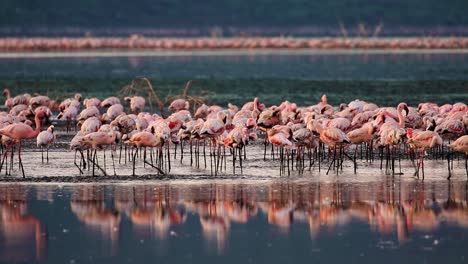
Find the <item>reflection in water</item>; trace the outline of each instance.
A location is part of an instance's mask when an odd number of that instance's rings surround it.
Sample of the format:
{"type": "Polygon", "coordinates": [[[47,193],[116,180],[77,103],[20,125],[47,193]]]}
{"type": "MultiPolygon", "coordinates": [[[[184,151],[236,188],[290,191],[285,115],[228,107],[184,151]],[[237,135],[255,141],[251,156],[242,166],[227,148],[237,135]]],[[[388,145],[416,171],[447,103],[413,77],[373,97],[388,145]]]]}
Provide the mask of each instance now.
{"type": "Polygon", "coordinates": [[[70,204],[71,210],[78,218],[82,222],[91,230],[98,234],[105,241],[110,241],[110,254],[114,256],[117,251],[119,228],[121,219],[120,215],[116,210],[108,208],[105,203],[105,190],[103,186],[88,186],[84,187],[77,187],[73,192],[70,204]]]}
{"type": "MultiPolygon", "coordinates": [[[[131,237],[137,241],[157,240],[164,246],[163,242],[183,234],[180,228],[197,219],[199,225],[198,229],[207,248],[222,252],[229,248],[230,233],[234,227],[239,228],[253,220],[266,222],[283,235],[290,236],[292,225],[300,223],[308,225],[311,239],[320,241],[322,234],[336,234],[339,228],[352,228],[354,223],[368,224],[371,232],[381,235],[395,234],[400,244],[407,243],[413,232],[434,232],[443,225],[450,225],[464,229],[468,228],[467,182],[436,182],[402,181],[389,179],[381,182],[361,183],[274,182],[257,184],[234,184],[230,183],[146,185],[125,186],[81,185],[70,187],[71,195],[69,202],[73,216],[90,232],[109,246],[109,256],[119,255],[118,249],[131,237]]],[[[50,195],[39,195],[39,192],[50,192],[50,188],[32,188],[5,185],[1,187],[0,202],[1,215],[0,230],[0,260],[30,260],[44,257],[47,237],[40,227],[47,224],[47,219],[42,219],[42,226],[39,220],[28,212],[28,197],[41,198],[51,201],[50,195]],[[38,193],[34,196],[28,196],[32,189],[38,193]]],[[[61,199],[69,199],[65,196],[61,199]]]]}
{"type": "Polygon", "coordinates": [[[42,230],[40,221],[34,216],[29,213],[27,199],[26,201],[27,191],[22,185],[16,185],[12,186],[0,186],[0,262],[30,262],[36,260],[40,260],[45,257],[46,241],[47,243],[46,233],[42,230]]]}

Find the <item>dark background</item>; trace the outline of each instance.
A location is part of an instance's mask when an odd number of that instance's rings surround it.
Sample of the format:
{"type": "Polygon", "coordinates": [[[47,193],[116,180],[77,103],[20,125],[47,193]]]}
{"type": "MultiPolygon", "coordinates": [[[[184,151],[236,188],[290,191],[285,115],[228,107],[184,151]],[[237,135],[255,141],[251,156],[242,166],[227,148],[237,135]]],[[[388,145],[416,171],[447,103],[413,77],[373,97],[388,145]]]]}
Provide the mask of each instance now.
{"type": "Polygon", "coordinates": [[[133,33],[139,33],[147,35],[164,35],[183,36],[216,35],[230,36],[237,35],[288,35],[307,36],[366,35],[392,36],[413,35],[433,36],[438,35],[468,35],[468,0],[324,0],[320,1],[306,0],[258,0],[252,1],[230,0],[96,0],[63,1],[59,0],[1,0],[0,5],[0,35],[127,35],[133,33]]]}

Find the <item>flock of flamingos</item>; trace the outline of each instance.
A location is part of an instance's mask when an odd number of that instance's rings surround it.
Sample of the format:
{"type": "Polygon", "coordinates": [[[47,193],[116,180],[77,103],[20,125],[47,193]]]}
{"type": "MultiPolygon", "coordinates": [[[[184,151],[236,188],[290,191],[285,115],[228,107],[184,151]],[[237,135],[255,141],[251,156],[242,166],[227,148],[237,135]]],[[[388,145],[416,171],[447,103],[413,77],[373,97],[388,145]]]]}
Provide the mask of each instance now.
{"type": "Polygon", "coordinates": [[[196,108],[186,99],[175,99],[168,108],[169,115],[146,112],[145,98],[138,96],[122,98],[129,106],[126,112],[120,97],[110,97],[103,100],[96,98],[84,98],[79,94],[60,102],[41,95],[20,94],[13,97],[7,88],[3,93],[6,97],[5,106],[9,111],[0,113],[0,132],[2,144],[6,147],[1,158],[0,171],[5,168],[6,174],[11,173],[16,146],[19,168],[25,176],[21,153],[21,141],[28,139],[37,139],[37,146],[47,150],[46,158],[48,163],[48,150],[56,138],[53,124],[43,131],[52,119],[64,120],[67,125],[67,132],[80,129],[70,141],[70,149],[75,151],[75,165],[82,175],[87,167],[95,176],[97,170],[107,176],[105,150],[109,146],[115,175],[115,156],[120,147],[118,161],[132,162],[134,176],[137,160],[155,169],[158,174],[165,174],[171,171],[171,156],[177,159],[177,150],[181,160],[190,153],[190,164],[199,168],[202,160],[206,169],[208,162],[212,176],[226,169],[227,158],[231,157],[234,174],[238,163],[242,174],[242,163],[247,157],[246,146],[256,140],[263,144],[263,160],[271,159],[280,164],[280,172],[289,175],[291,170],[303,171],[307,167],[321,169],[321,164],[326,162],[327,175],[332,168],[336,173],[343,170],[343,163],[347,158],[352,162],[356,174],[358,158],[370,163],[380,157],[380,169],[385,162],[386,173],[395,175],[395,165],[402,158],[410,159],[415,169],[414,176],[424,176],[424,163],[425,157],[446,159],[450,178],[452,174],[454,152],[464,153],[466,173],[468,177],[468,106],[464,103],[459,103],[439,105],[427,102],[413,108],[402,102],[396,107],[380,107],[375,104],[359,100],[333,107],[324,95],[316,105],[299,107],[294,103],[284,101],[278,106],[267,107],[256,98],[240,107],[230,104],[226,108],[216,105],[201,105],[196,108]],[[104,160],[99,161],[97,150],[103,150],[104,160]]]}

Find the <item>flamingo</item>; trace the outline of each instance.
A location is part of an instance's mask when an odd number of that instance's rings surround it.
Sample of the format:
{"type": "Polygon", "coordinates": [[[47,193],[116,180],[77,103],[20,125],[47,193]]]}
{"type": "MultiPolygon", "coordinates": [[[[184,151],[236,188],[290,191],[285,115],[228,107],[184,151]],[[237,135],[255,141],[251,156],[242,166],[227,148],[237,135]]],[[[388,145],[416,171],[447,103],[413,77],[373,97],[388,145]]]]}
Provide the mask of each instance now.
{"type": "Polygon", "coordinates": [[[168,109],[172,112],[177,112],[181,110],[188,110],[190,105],[188,101],[184,99],[177,99],[173,101],[172,101],[168,109]]]}
{"type": "Polygon", "coordinates": [[[145,101],[144,97],[138,96],[134,96],[132,97],[125,97],[124,100],[130,103],[130,108],[133,113],[137,114],[143,110],[144,110],[145,106],[145,101]]]}
{"type": "MultiPolygon", "coordinates": [[[[465,135],[460,137],[449,145],[449,147],[455,151],[464,153],[465,155],[465,168],[467,176],[468,178],[468,135],[465,135]]],[[[452,178],[451,177],[450,164],[449,165],[449,175],[448,179],[452,178]]]]}
{"type": "Polygon", "coordinates": [[[77,121],[85,120],[91,117],[100,117],[100,113],[97,107],[95,106],[90,106],[90,107],[83,109],[80,113],[76,118],[77,121]]]}
{"type": "Polygon", "coordinates": [[[97,107],[99,107],[101,102],[98,98],[89,98],[85,99],[83,103],[86,108],[97,107]]]}
{"type": "Polygon", "coordinates": [[[117,97],[109,97],[107,98],[100,103],[100,106],[103,107],[109,107],[116,104],[120,104],[120,99],[117,97]]]}
{"type": "MultiPolygon", "coordinates": [[[[160,147],[163,143],[161,137],[155,136],[154,133],[154,128],[153,126],[151,132],[144,131],[140,132],[137,133],[131,136],[130,139],[125,142],[127,144],[133,145],[136,149],[134,154],[133,157],[133,174],[131,175],[135,176],[136,157],[138,149],[142,147],[146,148],[147,147],[160,147]]],[[[159,173],[164,174],[161,169],[146,161],[146,153],[144,156],[144,163],[145,163],[157,169],[159,173]]]]}
{"type": "Polygon", "coordinates": [[[120,104],[113,104],[108,108],[106,113],[102,115],[103,120],[108,121],[112,121],[118,117],[120,115],[124,113],[124,109],[122,105],[120,104]]]}
{"type": "MultiPolygon", "coordinates": [[[[311,120],[311,122],[306,126],[310,129],[319,133],[320,137],[319,137],[321,141],[327,145],[334,152],[333,159],[330,165],[326,174],[328,175],[328,173],[332,165],[334,165],[336,161],[336,152],[337,148],[342,153],[345,146],[350,143],[350,140],[346,134],[341,130],[337,128],[333,127],[324,128],[321,124],[319,124],[317,120],[311,120]]],[[[340,162],[338,162],[337,167],[340,166],[340,162]]],[[[356,164],[353,165],[356,167],[356,164]]],[[[346,153],[343,154],[347,155],[346,153]]]]}
{"type": "MultiPolygon", "coordinates": [[[[114,175],[116,175],[114,159],[113,154],[113,148],[115,144],[116,140],[116,134],[113,130],[106,132],[93,132],[84,136],[80,141],[84,144],[86,144],[94,151],[93,158],[92,163],[93,161],[93,176],[95,175],[94,170],[96,163],[97,148],[102,149],[110,144],[111,148],[111,154],[113,165],[114,171],[114,175]]],[[[107,175],[106,171],[97,166],[103,172],[105,176],[107,175]]],[[[105,166],[105,148],[104,150],[104,168],[105,166]]]]}
{"type": "Polygon", "coordinates": [[[97,132],[102,123],[101,122],[97,117],[91,117],[87,119],[82,123],[80,130],[83,135],[86,135],[93,132],[97,132]]]}
{"type": "Polygon", "coordinates": [[[407,142],[412,149],[421,149],[421,160],[418,165],[416,172],[417,175],[419,175],[419,168],[421,165],[423,177],[424,180],[424,154],[426,148],[431,148],[442,145],[442,139],[437,132],[431,131],[424,131],[420,132],[413,136],[413,130],[410,128],[408,128],[406,133],[408,138],[407,142]]]}
{"type": "MultiPolygon", "coordinates": [[[[366,152],[367,153],[371,154],[372,149],[372,145],[374,134],[375,129],[374,125],[370,122],[366,122],[362,127],[355,129],[351,131],[346,134],[348,138],[349,138],[351,143],[356,145],[354,156],[354,159],[356,159],[357,152],[358,146],[359,145],[363,143],[368,143],[368,148],[366,152]]],[[[361,159],[362,157],[362,148],[361,150],[361,159]]]]}
{"type": "Polygon", "coordinates": [[[40,95],[33,97],[29,99],[29,105],[30,105],[34,108],[41,106],[49,106],[51,100],[50,99],[48,96],[43,96],[40,95]]]}
{"type": "Polygon", "coordinates": [[[40,133],[41,125],[41,118],[45,117],[45,113],[42,111],[38,111],[35,115],[35,124],[36,128],[34,129],[30,126],[23,123],[18,123],[12,124],[0,129],[0,135],[9,137],[14,141],[8,145],[4,153],[0,167],[0,172],[1,170],[5,159],[8,152],[12,147],[15,142],[18,146],[18,157],[23,176],[23,179],[25,176],[24,169],[21,158],[21,141],[25,139],[31,139],[36,137],[40,133]]]}
{"type": "Polygon", "coordinates": [[[84,157],[83,150],[86,150],[90,148],[89,144],[88,143],[83,141],[84,134],[80,131],[78,131],[78,132],[72,139],[70,143],[70,150],[75,150],[74,163],[74,164],[79,170],[81,175],[84,172],[81,170],[81,166],[79,166],[76,162],[76,153],[79,151],[81,155],[81,160],[83,165],[83,169],[86,169],[86,162],[84,157]]]}
{"type": "Polygon", "coordinates": [[[3,92],[3,95],[7,97],[6,101],[5,102],[5,108],[6,106],[9,110],[10,109],[16,105],[23,104],[28,104],[28,98],[24,95],[18,95],[13,98],[11,97],[11,93],[9,89],[5,88],[3,92]]]}
{"type": "Polygon", "coordinates": [[[48,154],[49,150],[49,146],[54,143],[54,142],[56,138],[54,132],[54,127],[52,124],[51,127],[50,125],[46,131],[44,131],[40,132],[37,137],[37,146],[41,148],[42,158],[42,163],[44,163],[44,161],[43,148],[46,147],[47,155],[47,163],[49,162],[49,158],[48,154]]]}
{"type": "Polygon", "coordinates": [[[57,119],[64,120],[66,120],[67,128],[67,132],[68,134],[71,123],[72,122],[76,121],[76,118],[79,110],[80,104],[78,101],[73,101],[75,102],[71,102],[69,106],[63,109],[63,110],[57,117],[57,119]]]}
{"type": "MultiPolygon", "coordinates": [[[[270,128],[272,129],[267,130],[267,134],[268,140],[271,144],[279,147],[280,149],[280,173],[284,168],[284,149],[287,148],[291,148],[293,147],[293,143],[291,141],[292,137],[291,130],[290,128],[286,126],[277,125],[270,128]]],[[[287,159],[286,163],[287,163],[288,172],[288,176],[290,174],[289,165],[289,152],[287,149],[287,156],[286,154],[287,159]]]]}

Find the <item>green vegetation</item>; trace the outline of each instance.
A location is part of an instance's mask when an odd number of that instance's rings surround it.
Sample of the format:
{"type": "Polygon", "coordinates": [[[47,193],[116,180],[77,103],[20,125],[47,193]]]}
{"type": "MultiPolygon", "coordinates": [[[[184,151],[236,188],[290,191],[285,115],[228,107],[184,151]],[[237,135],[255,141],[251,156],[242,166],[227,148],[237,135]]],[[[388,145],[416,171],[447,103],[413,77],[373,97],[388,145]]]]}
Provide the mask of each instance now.
{"type": "MultiPolygon", "coordinates": [[[[195,96],[205,90],[210,103],[225,105],[229,102],[240,105],[254,97],[259,97],[261,101],[268,105],[278,104],[285,99],[303,105],[317,104],[322,94],[327,94],[330,103],[336,104],[358,99],[374,102],[380,105],[395,105],[402,100],[412,105],[425,101],[432,101],[440,104],[461,101],[466,102],[466,93],[468,85],[468,81],[454,80],[420,81],[325,81],[281,79],[247,79],[225,80],[201,79],[192,85],[187,95],[195,96]]],[[[33,91],[42,94],[46,94],[54,98],[64,98],[78,91],[86,97],[96,96],[101,98],[118,94],[122,87],[130,84],[132,80],[125,78],[106,79],[72,78],[44,79],[32,77],[19,79],[0,78],[0,87],[11,87],[14,94],[33,91]]],[[[157,93],[162,98],[179,94],[185,86],[188,79],[153,79],[152,82],[157,93]]]]}

